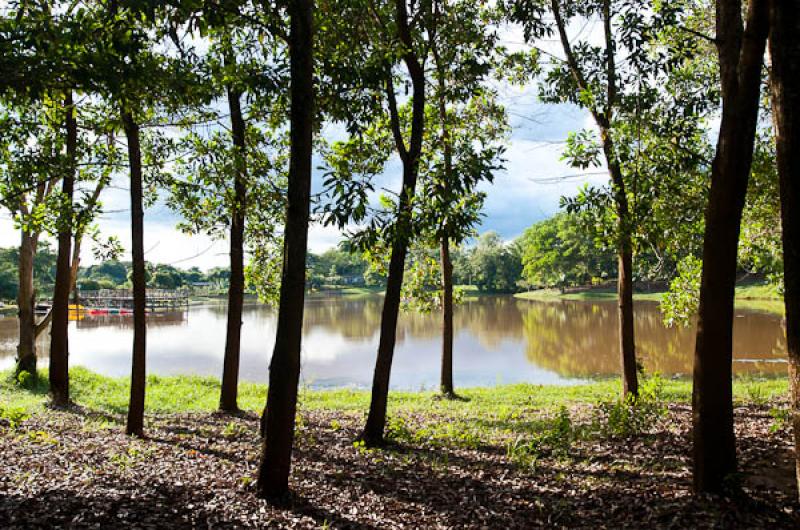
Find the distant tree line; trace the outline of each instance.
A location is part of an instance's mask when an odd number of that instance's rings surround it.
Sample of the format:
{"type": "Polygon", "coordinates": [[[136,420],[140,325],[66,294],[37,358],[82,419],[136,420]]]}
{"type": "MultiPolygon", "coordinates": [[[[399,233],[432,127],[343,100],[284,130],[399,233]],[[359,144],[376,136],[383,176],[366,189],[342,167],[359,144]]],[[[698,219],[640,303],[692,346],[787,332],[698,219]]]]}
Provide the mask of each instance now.
{"type": "MultiPolygon", "coordinates": [[[[483,292],[515,292],[519,287],[521,266],[519,249],[515,243],[506,244],[496,232],[485,232],[472,243],[454,248],[452,252],[454,283],[458,285],[473,285],[483,292]]],[[[338,248],[333,248],[318,254],[309,253],[307,264],[307,286],[314,290],[355,286],[385,286],[386,277],[372,267],[369,260],[359,252],[352,252],[338,248]]],[[[145,271],[148,287],[166,289],[196,287],[206,292],[224,294],[229,286],[230,272],[229,267],[215,267],[204,272],[197,267],[181,268],[173,265],[147,262],[145,271]]],[[[82,290],[131,288],[132,262],[113,259],[79,268],[76,285],[82,290]]],[[[56,254],[44,243],[35,256],[34,273],[37,296],[42,300],[49,300],[52,295],[56,268],[56,254]]],[[[0,300],[14,300],[18,291],[18,247],[0,249],[0,300]]],[[[250,294],[257,294],[256,286],[248,285],[250,294]]]]}

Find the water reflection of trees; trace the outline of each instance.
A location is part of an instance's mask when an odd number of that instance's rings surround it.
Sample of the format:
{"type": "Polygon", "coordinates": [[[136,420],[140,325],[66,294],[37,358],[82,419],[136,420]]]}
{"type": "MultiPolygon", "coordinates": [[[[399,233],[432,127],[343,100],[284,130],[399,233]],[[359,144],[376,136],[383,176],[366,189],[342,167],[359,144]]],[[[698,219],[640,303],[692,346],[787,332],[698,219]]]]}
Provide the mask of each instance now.
{"type": "MultiPolygon", "coordinates": [[[[79,329],[93,329],[107,327],[112,327],[122,329],[133,329],[133,319],[132,315],[93,315],[76,321],[76,327],[79,329]]],[[[159,312],[147,314],[147,328],[153,328],[179,325],[187,322],[188,316],[186,312],[159,312]]]]}
{"type": "MultiPolygon", "coordinates": [[[[455,308],[454,321],[457,341],[475,341],[488,353],[501,350],[503,342],[524,343],[524,354],[530,363],[570,378],[619,373],[616,305],[612,302],[538,302],[519,300],[504,295],[468,300],[455,308]]],[[[691,372],[695,335],[694,327],[668,329],[663,326],[657,304],[637,303],[635,328],[639,357],[648,372],[657,371],[666,374],[687,374],[691,372]]],[[[740,313],[734,324],[734,357],[748,362],[734,362],[735,373],[752,373],[783,374],[786,368],[784,364],[769,361],[785,358],[785,336],[780,317],[764,313],[740,313]]],[[[340,337],[352,342],[374,340],[380,323],[383,298],[377,296],[357,299],[311,300],[305,310],[305,333],[318,331],[340,337]]],[[[406,312],[401,315],[398,327],[398,340],[401,344],[406,338],[439,342],[441,334],[441,315],[437,311],[430,314],[406,312]]],[[[16,318],[0,318],[0,359],[15,356],[18,329],[16,318]]],[[[106,315],[87,318],[74,324],[79,330],[106,327],[128,329],[133,325],[129,315],[106,315]]],[[[187,313],[155,313],[148,316],[148,327],[191,325],[195,307],[187,313]]],[[[246,326],[275,319],[274,309],[261,305],[248,305],[245,314],[246,326]]],[[[227,308],[222,304],[200,308],[204,313],[213,315],[223,331],[227,308]]],[[[45,332],[37,343],[38,352],[46,356],[49,335],[45,332]]]]}
{"type": "MultiPolygon", "coordinates": [[[[15,358],[19,335],[19,327],[17,318],[13,317],[0,317],[0,359],[11,358],[15,358]]],[[[43,333],[36,339],[36,344],[37,352],[42,352],[49,349],[49,333],[43,333]]]]}
{"type": "MultiPolygon", "coordinates": [[[[616,306],[612,303],[565,302],[555,303],[543,303],[529,302],[522,308],[527,344],[526,356],[532,363],[566,376],[585,377],[601,374],[616,374],[619,370],[616,306]]],[[[665,328],[656,304],[637,304],[635,325],[637,352],[646,371],[668,374],[687,374],[691,372],[695,337],[695,328],[665,328]]],[[[754,363],[734,362],[734,371],[738,373],[751,372],[778,374],[786,370],[783,364],[770,362],[785,356],[785,337],[778,318],[764,314],[751,313],[736,319],[734,327],[734,358],[758,361],[754,363]]]]}
{"type": "Polygon", "coordinates": [[[368,297],[356,299],[315,300],[306,305],[304,312],[304,321],[305,333],[309,333],[317,329],[328,332],[333,332],[345,338],[353,340],[366,340],[371,338],[379,327],[383,302],[382,297],[368,297]]]}
{"type": "MultiPolygon", "coordinates": [[[[74,321],[77,329],[83,330],[105,328],[109,327],[123,330],[132,329],[133,325],[132,315],[91,315],[79,320],[74,321]]],[[[15,357],[18,339],[18,324],[16,318],[0,318],[0,359],[15,357]]],[[[160,312],[148,314],[147,323],[148,328],[155,328],[180,325],[187,323],[187,312],[160,312]]],[[[36,340],[37,354],[41,359],[48,359],[50,333],[44,332],[36,340]]]]}
{"type": "MultiPolygon", "coordinates": [[[[522,338],[522,322],[516,299],[501,296],[467,301],[455,307],[454,324],[456,335],[466,330],[487,349],[493,349],[503,340],[522,338]]],[[[371,339],[379,328],[383,299],[378,297],[372,297],[363,299],[330,301],[322,302],[314,301],[305,308],[305,324],[307,334],[318,328],[327,332],[334,332],[348,339],[371,339]]],[[[407,337],[419,339],[436,340],[441,334],[441,314],[437,311],[427,314],[411,311],[401,312],[398,325],[398,342],[407,337]]]]}
{"type": "Polygon", "coordinates": [[[509,296],[491,296],[469,301],[457,310],[455,314],[456,333],[460,330],[468,331],[485,348],[490,350],[495,349],[504,341],[511,340],[523,340],[524,334],[522,315],[518,307],[519,301],[509,296]]]}
{"type": "MultiPolygon", "coordinates": [[[[537,302],[518,300],[505,295],[468,300],[455,308],[454,321],[457,336],[466,333],[488,351],[497,350],[503,341],[513,340],[526,342],[525,356],[533,364],[567,377],[585,377],[618,373],[619,367],[616,305],[612,302],[537,302]]],[[[665,328],[656,303],[637,303],[635,330],[639,358],[647,371],[668,374],[687,374],[691,372],[695,333],[695,328],[665,328]]],[[[785,340],[779,317],[767,314],[749,313],[736,320],[734,327],[734,354],[736,359],[750,359],[758,362],[734,362],[734,371],[779,374],[785,370],[785,366],[771,361],[784,358],[785,340]]],[[[353,340],[371,340],[380,324],[382,297],[352,300],[320,301],[309,304],[306,309],[307,333],[317,328],[353,340]]],[[[441,333],[440,313],[403,312],[398,325],[398,343],[409,337],[426,340],[437,340],[441,333]]]]}

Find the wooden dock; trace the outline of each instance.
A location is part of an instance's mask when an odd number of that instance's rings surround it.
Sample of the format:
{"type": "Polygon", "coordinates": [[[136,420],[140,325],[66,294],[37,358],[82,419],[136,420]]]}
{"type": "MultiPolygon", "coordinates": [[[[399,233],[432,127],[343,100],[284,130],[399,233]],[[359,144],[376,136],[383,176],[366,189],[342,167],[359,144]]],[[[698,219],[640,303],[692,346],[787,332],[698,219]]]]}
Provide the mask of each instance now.
{"type": "MultiPolygon", "coordinates": [[[[112,312],[129,312],[133,310],[133,291],[129,289],[101,289],[103,290],[83,291],[78,292],[80,304],[88,310],[97,309],[112,312]]],[[[162,311],[180,311],[188,308],[189,302],[189,291],[185,289],[170,290],[164,289],[146,289],[146,307],[149,312],[162,311]]]]}

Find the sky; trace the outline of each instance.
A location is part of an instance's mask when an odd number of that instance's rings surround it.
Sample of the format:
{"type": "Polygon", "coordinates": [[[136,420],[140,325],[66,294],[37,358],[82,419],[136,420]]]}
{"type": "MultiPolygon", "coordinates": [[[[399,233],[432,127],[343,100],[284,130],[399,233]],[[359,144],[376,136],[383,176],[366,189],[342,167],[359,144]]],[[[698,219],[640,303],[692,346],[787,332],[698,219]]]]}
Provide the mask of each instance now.
{"type": "MultiPolygon", "coordinates": [[[[583,183],[601,184],[607,182],[607,176],[602,170],[581,174],[561,160],[563,143],[569,132],[593,127],[590,115],[576,106],[565,104],[542,104],[537,99],[537,88],[533,85],[523,87],[502,85],[499,89],[501,101],[506,107],[512,129],[505,155],[505,169],[496,173],[494,183],[482,186],[487,195],[483,222],[478,228],[479,233],[490,230],[498,232],[504,240],[509,241],[521,235],[527,227],[557,213],[560,196],[574,195],[583,183]]],[[[227,266],[228,246],[225,240],[213,240],[207,236],[182,234],[176,228],[178,218],[161,200],[145,211],[145,253],[148,261],[175,265],[184,268],[196,266],[204,270],[217,266],[227,266]]],[[[130,259],[130,235],[129,194],[125,174],[115,178],[110,189],[105,190],[101,199],[105,213],[97,221],[103,236],[118,236],[126,252],[121,259],[130,259]]],[[[335,246],[343,237],[336,228],[313,224],[309,233],[309,251],[318,253],[335,246]]],[[[19,236],[7,212],[0,212],[0,248],[19,245],[19,236]]],[[[376,185],[399,191],[401,180],[400,163],[390,163],[376,185]]],[[[518,46],[522,38],[515,29],[505,29],[500,40],[511,49],[518,46]]],[[[90,245],[83,245],[82,264],[90,264],[95,261],[90,245]]],[[[321,188],[321,172],[315,169],[312,179],[312,192],[321,188]]],[[[554,43],[543,42],[539,46],[559,53],[554,43]]],[[[594,33],[595,28],[584,28],[578,32],[594,33]]],[[[327,134],[336,136],[335,129],[327,134]]]]}

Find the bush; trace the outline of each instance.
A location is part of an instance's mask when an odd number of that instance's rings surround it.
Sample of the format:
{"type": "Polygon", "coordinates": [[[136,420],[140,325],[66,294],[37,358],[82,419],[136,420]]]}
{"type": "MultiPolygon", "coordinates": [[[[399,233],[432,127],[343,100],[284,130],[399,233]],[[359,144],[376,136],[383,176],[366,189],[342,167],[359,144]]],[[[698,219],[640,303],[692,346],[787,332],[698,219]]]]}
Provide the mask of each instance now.
{"type": "Polygon", "coordinates": [[[530,437],[518,437],[506,444],[507,457],[519,465],[526,467],[533,467],[540,455],[551,454],[558,456],[567,456],[579,433],[573,423],[568,410],[565,406],[561,406],[557,415],[546,423],[543,429],[530,437]]]}
{"type": "Polygon", "coordinates": [[[0,404],[0,420],[4,420],[8,424],[9,428],[14,429],[21,423],[30,417],[22,407],[11,407],[0,404]]]}
{"type": "Polygon", "coordinates": [[[599,403],[595,410],[595,415],[592,428],[604,437],[620,437],[624,438],[634,436],[651,429],[659,419],[666,415],[667,409],[663,396],[664,379],[657,375],[645,380],[641,386],[638,397],[628,395],[623,399],[599,403]]]}
{"type": "Polygon", "coordinates": [[[21,370],[16,374],[15,379],[17,385],[28,390],[33,390],[35,386],[36,382],[36,377],[31,373],[25,370],[21,370]]]}

